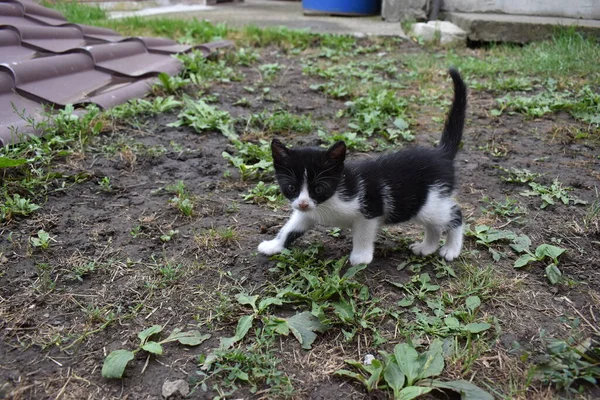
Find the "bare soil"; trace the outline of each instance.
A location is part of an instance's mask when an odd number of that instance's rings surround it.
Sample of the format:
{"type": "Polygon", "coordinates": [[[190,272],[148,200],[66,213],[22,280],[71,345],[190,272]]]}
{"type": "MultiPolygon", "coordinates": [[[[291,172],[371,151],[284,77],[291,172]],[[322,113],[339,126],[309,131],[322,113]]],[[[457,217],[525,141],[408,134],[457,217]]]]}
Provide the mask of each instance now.
{"type": "MultiPolygon", "coordinates": [[[[250,292],[272,279],[273,261],[255,253],[259,242],[273,236],[288,215],[288,207],[278,210],[243,202],[240,196],[256,183],[243,181],[220,153],[233,150],[226,138],[218,133],[199,134],[188,128],[172,128],[165,126],[176,119],[176,112],[145,120],[140,127],[120,125],[96,138],[86,154],[63,159],[54,168],[66,174],[86,176],[83,182],[52,189],[42,209],[29,218],[16,220],[1,228],[0,291],[0,398],[104,398],[159,399],[164,380],[192,378],[198,369],[198,356],[216,348],[220,336],[232,336],[241,308],[224,303],[218,293],[233,296],[241,286],[250,292]],[[165,345],[165,355],[156,358],[138,354],[127,369],[123,381],[102,379],[100,372],[105,355],[116,348],[136,348],[138,332],[154,324],[166,325],[167,332],[176,327],[211,333],[213,337],[198,347],[165,345]],[[172,195],[160,189],[182,179],[197,203],[193,217],[185,217],[168,203],[172,195]],[[43,228],[54,238],[48,250],[31,247],[28,239],[43,228]],[[158,268],[164,264],[181,265],[179,277],[164,284],[158,268]],[[206,234],[210,229],[233,228],[236,240],[223,241],[206,234]],[[91,262],[97,267],[78,279],[70,272],[91,262]],[[97,182],[109,176],[113,191],[103,191],[97,182]],[[170,230],[180,231],[167,243],[159,238],[170,230]],[[219,312],[225,313],[221,321],[210,318],[219,312]],[[110,313],[117,317],[108,324],[110,313]]],[[[523,371],[524,365],[512,351],[515,341],[529,351],[540,350],[539,329],[559,337],[567,331],[562,317],[581,317],[583,329],[597,328],[600,315],[600,233],[596,225],[585,230],[581,222],[589,207],[558,204],[542,211],[540,198],[519,196],[526,187],[502,182],[500,167],[526,169],[543,174],[539,181],[548,185],[556,178],[575,189],[572,194],[591,203],[600,177],[598,139],[575,140],[570,131],[583,125],[564,113],[531,120],[521,115],[489,116],[497,95],[484,91],[471,91],[463,148],[456,159],[460,184],[458,198],[470,225],[483,223],[529,235],[534,245],[554,242],[567,249],[558,265],[571,284],[550,285],[540,263],[517,271],[511,266],[516,256],[506,247],[508,256],[497,262],[472,238],[466,237],[463,259],[481,269],[491,264],[504,283],[493,300],[485,303],[484,314],[496,316],[502,332],[485,357],[474,364],[475,382],[491,381],[504,388],[511,373],[523,371]],[[497,220],[481,213],[482,197],[503,201],[507,195],[528,209],[522,224],[497,220]],[[503,157],[490,154],[490,144],[507,153],[503,157]]],[[[335,117],[345,102],[328,98],[308,88],[321,80],[303,75],[300,57],[265,49],[262,62],[279,62],[285,69],[273,80],[269,96],[243,90],[261,80],[255,67],[240,67],[246,78],[241,82],[214,85],[210,92],[219,94],[217,105],[238,118],[268,109],[284,108],[294,113],[311,115],[314,121],[330,130],[345,131],[347,120],[335,117]],[[243,96],[251,100],[249,108],[232,105],[243,96]]],[[[360,338],[345,344],[336,330],[319,335],[311,351],[302,350],[293,337],[280,339],[281,367],[296,383],[297,398],[324,399],[369,398],[363,388],[333,375],[346,359],[358,359],[377,350],[360,338]]],[[[412,273],[395,268],[411,256],[407,244],[420,238],[419,228],[403,224],[380,236],[374,260],[359,279],[391,306],[404,295],[386,281],[407,282],[412,273]]],[[[431,119],[445,116],[445,108],[417,106],[416,144],[430,146],[439,139],[442,124],[431,119]]],[[[330,237],[321,227],[294,244],[302,248],[316,242],[324,243],[323,257],[338,258],[351,252],[350,234],[345,230],[339,238],[330,237]]],[[[381,330],[391,346],[404,338],[394,337],[395,321],[382,321],[381,330]]],[[[315,132],[306,136],[291,135],[286,139],[295,145],[320,144],[315,132]]],[[[398,54],[421,51],[414,45],[407,43],[395,47],[398,54]]],[[[192,398],[212,398],[216,393],[196,390],[192,398]]],[[[240,398],[260,398],[266,395],[241,391],[240,398]]],[[[451,99],[451,85],[441,76],[440,83],[451,99]]],[[[418,93],[413,86],[405,88],[398,95],[418,93]]],[[[461,275],[460,261],[454,266],[461,275]]]]}

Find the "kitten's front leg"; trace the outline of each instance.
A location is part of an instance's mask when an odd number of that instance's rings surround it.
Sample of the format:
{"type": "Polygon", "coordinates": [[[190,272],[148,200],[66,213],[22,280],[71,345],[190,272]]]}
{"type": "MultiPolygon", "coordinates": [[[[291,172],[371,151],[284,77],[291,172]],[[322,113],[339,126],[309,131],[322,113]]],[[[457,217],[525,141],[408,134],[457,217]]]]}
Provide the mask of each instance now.
{"type": "Polygon", "coordinates": [[[350,262],[352,265],[365,264],[371,263],[374,251],[374,245],[379,225],[379,219],[370,219],[361,218],[354,222],[352,227],[353,243],[353,249],[350,258],[350,262]]]}
{"type": "Polygon", "coordinates": [[[282,228],[274,239],[262,242],[258,247],[258,251],[266,255],[272,255],[280,252],[291,244],[295,240],[303,235],[303,234],[314,226],[314,220],[305,213],[300,211],[294,211],[290,219],[282,228]]]}

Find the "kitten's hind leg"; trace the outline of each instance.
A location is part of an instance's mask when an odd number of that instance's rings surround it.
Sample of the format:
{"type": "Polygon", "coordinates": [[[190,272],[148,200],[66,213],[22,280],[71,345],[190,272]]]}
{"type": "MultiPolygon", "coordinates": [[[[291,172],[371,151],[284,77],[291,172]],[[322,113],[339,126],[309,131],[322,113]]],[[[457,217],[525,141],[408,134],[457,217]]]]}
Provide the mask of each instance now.
{"type": "Polygon", "coordinates": [[[452,219],[448,225],[447,229],[448,229],[446,242],[444,246],[440,249],[439,254],[448,261],[451,261],[459,256],[461,251],[463,240],[463,230],[462,213],[457,204],[452,207],[452,219]]]}
{"type": "Polygon", "coordinates": [[[429,255],[433,253],[438,249],[441,236],[442,232],[441,228],[435,225],[424,225],[425,231],[424,238],[423,242],[414,244],[409,247],[415,255],[424,256],[429,255]]]}
{"type": "Polygon", "coordinates": [[[274,239],[261,242],[258,247],[258,251],[266,255],[272,255],[280,252],[291,244],[295,240],[303,235],[303,234],[314,226],[314,221],[305,213],[295,210],[291,217],[288,221],[282,228],[274,239]]]}
{"type": "Polygon", "coordinates": [[[354,222],[352,227],[353,243],[353,249],[350,256],[350,261],[351,265],[368,264],[372,262],[374,250],[374,245],[379,225],[379,221],[377,218],[371,219],[360,218],[354,222]]]}

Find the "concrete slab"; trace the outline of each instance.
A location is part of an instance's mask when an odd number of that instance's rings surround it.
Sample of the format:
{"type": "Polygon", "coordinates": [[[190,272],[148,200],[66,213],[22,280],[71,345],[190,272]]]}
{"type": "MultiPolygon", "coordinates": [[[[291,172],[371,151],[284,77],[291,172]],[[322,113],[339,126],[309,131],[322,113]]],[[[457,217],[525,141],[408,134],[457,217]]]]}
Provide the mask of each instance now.
{"type": "Polygon", "coordinates": [[[460,13],[450,12],[445,14],[446,19],[457,25],[468,33],[468,39],[475,41],[494,41],[524,43],[541,40],[548,39],[552,36],[557,26],[576,26],[578,30],[600,38],[600,21],[596,20],[553,17],[547,17],[501,14],[489,13],[460,13]]]}
{"type": "Polygon", "coordinates": [[[301,2],[262,0],[246,0],[242,3],[225,3],[212,5],[206,9],[194,11],[189,10],[161,15],[165,17],[206,19],[214,23],[225,23],[231,26],[238,27],[249,25],[254,25],[259,27],[276,26],[282,26],[292,29],[306,29],[312,32],[338,34],[392,36],[407,37],[399,23],[390,23],[383,21],[380,16],[372,17],[344,17],[304,15],[301,2]]]}

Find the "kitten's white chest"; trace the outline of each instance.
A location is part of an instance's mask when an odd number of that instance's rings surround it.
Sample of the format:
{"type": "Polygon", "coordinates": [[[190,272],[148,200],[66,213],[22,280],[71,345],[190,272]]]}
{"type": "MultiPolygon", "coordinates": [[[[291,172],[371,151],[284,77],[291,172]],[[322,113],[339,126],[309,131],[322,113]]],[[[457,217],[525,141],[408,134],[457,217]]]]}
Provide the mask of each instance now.
{"type": "Polygon", "coordinates": [[[319,204],[312,212],[312,216],[317,224],[327,226],[331,226],[343,228],[350,228],[355,220],[361,216],[360,207],[358,198],[355,198],[349,201],[344,201],[337,194],[323,203],[319,204]]]}

